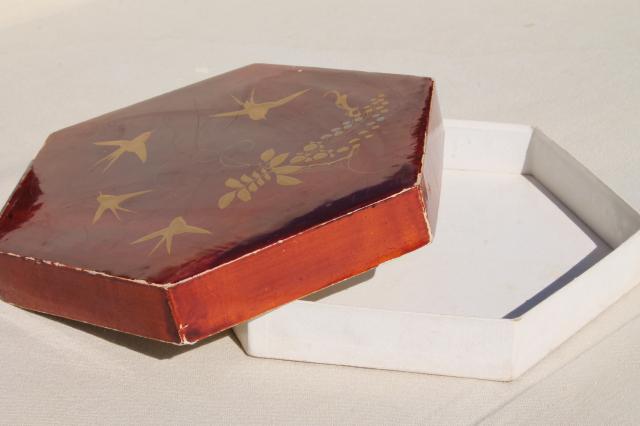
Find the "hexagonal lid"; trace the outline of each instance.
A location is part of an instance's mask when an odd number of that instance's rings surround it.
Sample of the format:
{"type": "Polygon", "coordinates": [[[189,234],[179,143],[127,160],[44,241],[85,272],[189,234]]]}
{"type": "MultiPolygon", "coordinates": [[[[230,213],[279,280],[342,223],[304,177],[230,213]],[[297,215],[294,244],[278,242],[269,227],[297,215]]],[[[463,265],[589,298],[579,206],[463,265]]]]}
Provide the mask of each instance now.
{"type": "Polygon", "coordinates": [[[0,297],[25,307],[176,343],[191,342],[358,273],[431,241],[430,221],[435,220],[441,163],[440,117],[433,112],[432,79],[419,77],[260,64],[245,67],[58,131],[50,136],[7,203],[0,218],[0,282],[0,297]],[[422,184],[427,123],[431,134],[428,141],[427,186],[422,184]]]}

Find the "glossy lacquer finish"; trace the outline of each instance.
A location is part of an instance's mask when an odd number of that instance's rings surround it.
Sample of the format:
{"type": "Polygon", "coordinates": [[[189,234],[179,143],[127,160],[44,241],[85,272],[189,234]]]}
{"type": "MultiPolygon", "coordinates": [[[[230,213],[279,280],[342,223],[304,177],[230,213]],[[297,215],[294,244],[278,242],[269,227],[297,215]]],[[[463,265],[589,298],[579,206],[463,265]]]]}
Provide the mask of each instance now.
{"type": "Polygon", "coordinates": [[[423,136],[426,124],[423,113],[432,81],[422,78],[257,65],[220,76],[54,133],[47,141],[2,215],[0,226],[0,251],[30,256],[118,276],[160,283],[175,282],[392,194],[415,183],[421,163],[423,136]],[[253,99],[257,107],[238,105],[253,99]]]}
{"type": "MultiPolygon", "coordinates": [[[[407,204],[424,221],[425,190],[421,172],[433,85],[429,78],[272,65],[251,65],[53,133],[34,160],[0,215],[0,253],[115,278],[113,285],[129,282],[158,285],[165,290],[193,281],[189,278],[236,260],[311,229],[414,187],[416,198],[407,204]]],[[[244,293],[240,283],[226,283],[237,290],[231,299],[245,296],[250,301],[215,327],[220,329],[331,283],[319,281],[313,288],[301,285],[299,291],[287,291],[251,309],[251,294],[244,293]]],[[[376,253],[376,247],[366,247],[367,262],[354,266],[324,279],[337,279],[400,253],[376,253]]],[[[284,261],[288,253],[275,253],[263,262],[272,263],[271,273],[286,276],[297,266],[284,261]]],[[[321,240],[309,240],[308,255],[332,249],[330,232],[321,240]]],[[[428,224],[413,241],[405,241],[408,249],[430,240],[428,224]]],[[[188,303],[176,290],[175,297],[167,295],[168,308],[180,310],[176,303],[188,303]]],[[[17,292],[14,276],[6,278],[17,292]]],[[[56,313],[55,306],[47,306],[46,311],[56,313]]],[[[109,326],[109,321],[88,320],[109,326]]],[[[246,291],[263,291],[259,285],[246,291]]]]}

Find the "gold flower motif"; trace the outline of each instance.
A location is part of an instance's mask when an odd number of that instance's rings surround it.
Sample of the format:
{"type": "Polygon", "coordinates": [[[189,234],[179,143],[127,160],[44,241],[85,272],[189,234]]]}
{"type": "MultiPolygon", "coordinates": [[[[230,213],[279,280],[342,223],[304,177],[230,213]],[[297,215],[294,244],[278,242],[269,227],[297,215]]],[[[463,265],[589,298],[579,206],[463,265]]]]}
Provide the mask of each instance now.
{"type": "Polygon", "coordinates": [[[253,199],[253,193],[257,192],[259,188],[273,181],[282,186],[292,186],[302,184],[302,180],[291,175],[310,167],[329,166],[352,158],[361,145],[362,141],[374,137],[373,132],[378,129],[385,118],[382,114],[387,111],[386,107],[388,104],[383,93],[375,97],[362,109],[350,106],[347,101],[347,95],[334,90],[324,93],[336,95],[335,105],[344,112],[349,119],[320,137],[319,140],[306,143],[301,150],[292,155],[288,152],[277,154],[273,148],[264,151],[260,156],[260,165],[252,171],[237,178],[230,177],[225,181],[225,185],[232,190],[225,193],[218,200],[218,208],[223,209],[228,208],[236,198],[244,202],[248,202],[253,199]],[[336,146],[331,142],[337,138],[343,140],[342,135],[350,135],[349,140],[341,146],[336,146]]]}

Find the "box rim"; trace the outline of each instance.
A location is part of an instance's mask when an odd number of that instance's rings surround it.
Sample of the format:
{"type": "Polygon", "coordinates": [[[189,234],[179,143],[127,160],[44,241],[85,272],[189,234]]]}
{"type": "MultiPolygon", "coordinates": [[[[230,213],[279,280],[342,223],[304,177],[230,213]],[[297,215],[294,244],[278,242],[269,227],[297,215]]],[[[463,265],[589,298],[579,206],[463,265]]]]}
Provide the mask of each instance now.
{"type": "MultiPolygon", "coordinates": [[[[513,380],[544,358],[548,354],[583,327],[638,284],[637,279],[640,275],[640,263],[634,267],[635,254],[640,252],[640,224],[635,231],[629,232],[625,239],[615,244],[603,239],[613,250],[568,283],[548,296],[516,318],[491,318],[462,315],[419,312],[336,304],[302,300],[296,301],[296,306],[302,309],[324,310],[349,313],[362,312],[373,314],[383,312],[390,315],[409,316],[427,321],[432,320],[444,320],[451,323],[478,322],[497,327],[495,332],[506,327],[512,339],[508,364],[494,370],[488,374],[450,374],[446,372],[417,371],[422,372],[505,381],[513,380]],[[522,342],[540,333],[542,328],[536,319],[542,316],[557,312],[558,307],[553,305],[571,293],[580,292],[590,284],[601,282],[603,275],[620,264],[627,265],[626,271],[618,276],[616,289],[612,291],[606,286],[596,286],[595,291],[599,290],[605,301],[586,307],[579,318],[569,321],[565,330],[536,345],[537,352],[522,342]]],[[[527,151],[537,135],[544,135],[538,128],[527,125],[444,119],[445,130],[454,127],[463,128],[513,131],[524,134],[528,134],[527,151]]],[[[631,215],[633,222],[627,226],[627,232],[640,222],[640,211],[632,208],[629,203],[610,187],[605,184],[591,171],[555,142],[547,138],[556,150],[568,157],[591,178],[590,182],[606,189],[605,196],[609,197],[609,202],[628,209],[625,213],[631,215]]],[[[279,358],[266,352],[264,347],[260,347],[264,342],[252,341],[250,334],[256,332],[255,327],[266,326],[268,322],[262,323],[246,322],[234,328],[248,355],[272,358],[279,358]]],[[[548,187],[547,189],[553,194],[582,221],[591,228],[584,220],[583,216],[567,205],[565,200],[548,187]]],[[[523,160],[521,175],[529,175],[539,179],[523,160]]],[[[349,364],[345,363],[341,364],[367,368],[390,369],[386,367],[369,367],[365,365],[349,364]]],[[[466,170],[463,168],[452,168],[445,166],[443,170],[466,170]]],[[[313,362],[331,364],[331,362],[311,360],[313,362]]],[[[416,371],[408,367],[402,371],[416,371]]],[[[600,232],[593,232],[602,238],[600,232]]]]}
{"type": "MultiPolygon", "coordinates": [[[[488,318],[476,316],[421,312],[343,305],[336,305],[329,303],[320,303],[326,305],[345,307],[349,309],[381,311],[405,314],[412,314],[455,319],[466,319],[517,323],[523,320],[534,310],[559,293],[571,286],[578,286],[583,281],[585,276],[589,277],[593,269],[598,267],[602,260],[610,258],[618,259],[618,248],[627,243],[640,252],[640,229],[630,235],[618,245],[614,246],[605,240],[611,247],[612,251],[567,284],[550,295],[518,317],[512,318],[488,318]]],[[[484,121],[449,119],[443,119],[445,129],[454,127],[465,129],[510,131],[528,133],[528,146],[532,144],[536,131],[544,135],[537,127],[525,124],[503,123],[496,123],[484,121]]],[[[591,176],[596,179],[597,183],[610,190],[612,195],[627,206],[635,214],[636,218],[640,223],[640,212],[630,206],[628,202],[606,184],[575,158],[571,157],[575,165],[580,166],[591,176]]],[[[563,155],[572,156],[555,142],[547,138],[554,148],[559,150],[563,155]]],[[[524,168],[520,174],[524,176],[529,175],[539,179],[533,171],[524,168]]],[[[311,304],[319,304],[315,301],[297,300],[296,303],[311,304]]],[[[444,167],[443,170],[464,170],[464,169],[444,167]]],[[[582,215],[574,213],[582,221],[582,215]]],[[[564,200],[558,197],[560,201],[564,204],[564,200]]],[[[554,191],[548,190],[555,195],[554,191]]],[[[601,238],[600,234],[594,231],[601,238]]]]}

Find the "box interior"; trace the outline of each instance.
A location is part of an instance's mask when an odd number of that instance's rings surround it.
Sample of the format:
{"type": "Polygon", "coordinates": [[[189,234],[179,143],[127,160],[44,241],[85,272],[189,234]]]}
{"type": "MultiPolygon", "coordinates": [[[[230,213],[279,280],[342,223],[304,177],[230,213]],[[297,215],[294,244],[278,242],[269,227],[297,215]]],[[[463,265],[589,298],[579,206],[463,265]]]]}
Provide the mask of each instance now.
{"type": "Polygon", "coordinates": [[[309,297],[305,300],[334,304],[400,311],[488,318],[516,318],[582,273],[611,251],[610,247],[532,176],[518,174],[467,170],[444,170],[439,229],[432,244],[386,263],[367,273],[350,279],[309,297]]]}

